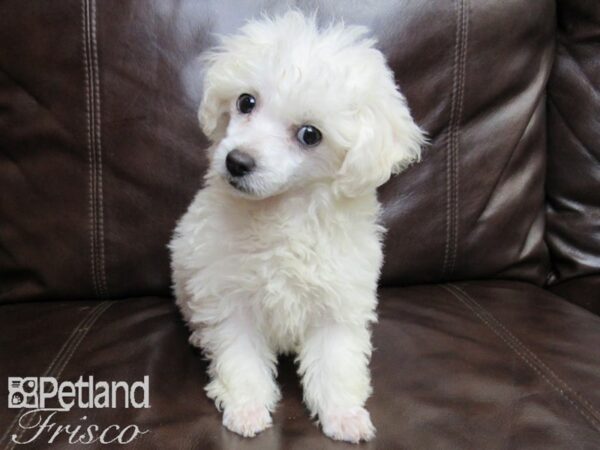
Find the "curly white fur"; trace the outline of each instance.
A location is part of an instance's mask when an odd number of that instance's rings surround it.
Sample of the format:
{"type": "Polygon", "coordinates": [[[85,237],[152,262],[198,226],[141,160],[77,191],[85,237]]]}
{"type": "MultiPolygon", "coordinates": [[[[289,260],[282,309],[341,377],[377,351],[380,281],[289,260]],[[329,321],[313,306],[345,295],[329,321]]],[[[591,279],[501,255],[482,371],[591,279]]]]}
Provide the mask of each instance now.
{"type": "Polygon", "coordinates": [[[375,321],[376,291],[382,259],[383,228],[378,224],[379,206],[375,189],[419,156],[424,134],[413,121],[384,58],[362,27],[334,24],[320,30],[313,19],[293,10],[277,18],[248,22],[238,35],[223,38],[221,46],[207,56],[203,100],[198,114],[203,130],[212,141],[206,187],[199,192],[177,226],[171,245],[175,298],[192,332],[190,341],[201,348],[210,361],[207,394],[223,412],[223,425],[244,436],[253,436],[267,427],[280,395],[275,379],[277,353],[296,352],[307,406],[329,437],[354,442],[372,439],[375,430],[363,405],[371,392],[368,365],[371,353],[370,324],[375,321]],[[224,159],[231,150],[241,148],[255,159],[256,167],[236,189],[231,184],[224,159]],[[296,130],[307,123],[319,128],[324,139],[317,147],[305,148],[296,139],[296,130]],[[247,92],[258,100],[252,114],[241,114],[236,108],[236,99],[247,92]]]}

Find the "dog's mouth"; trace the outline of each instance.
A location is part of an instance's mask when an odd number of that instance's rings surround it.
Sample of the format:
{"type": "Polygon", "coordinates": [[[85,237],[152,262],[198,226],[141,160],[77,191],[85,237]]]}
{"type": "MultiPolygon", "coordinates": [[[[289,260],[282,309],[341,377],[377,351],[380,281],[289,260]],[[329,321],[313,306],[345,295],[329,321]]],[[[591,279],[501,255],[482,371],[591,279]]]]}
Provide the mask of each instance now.
{"type": "Polygon", "coordinates": [[[235,178],[228,178],[227,180],[230,186],[231,186],[238,191],[239,191],[246,194],[251,194],[252,192],[251,191],[242,180],[235,178]]]}
{"type": "Polygon", "coordinates": [[[224,177],[224,181],[232,187],[234,194],[248,200],[258,201],[266,198],[271,195],[265,195],[258,189],[254,186],[250,185],[249,184],[247,179],[241,178],[224,177]]]}
{"type": "Polygon", "coordinates": [[[265,192],[262,188],[260,180],[249,179],[248,177],[233,177],[228,174],[221,174],[221,180],[232,188],[233,194],[249,200],[261,200],[274,195],[274,192],[265,192]]]}
{"type": "Polygon", "coordinates": [[[245,192],[246,188],[241,183],[238,179],[229,178],[228,181],[229,184],[236,189],[245,192]]]}

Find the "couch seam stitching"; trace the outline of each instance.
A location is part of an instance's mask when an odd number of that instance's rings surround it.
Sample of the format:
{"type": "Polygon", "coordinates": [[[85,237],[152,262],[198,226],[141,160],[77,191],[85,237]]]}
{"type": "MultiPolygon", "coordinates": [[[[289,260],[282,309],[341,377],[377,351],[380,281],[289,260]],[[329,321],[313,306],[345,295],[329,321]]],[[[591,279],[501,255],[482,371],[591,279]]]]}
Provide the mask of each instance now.
{"type": "MultiPolygon", "coordinates": [[[[77,349],[90,330],[92,326],[97,320],[113,303],[103,302],[95,309],[94,314],[90,314],[87,323],[78,330],[74,339],[74,343],[70,347],[65,353],[65,357],[62,360],[60,369],[55,376],[50,374],[47,376],[53,376],[58,380],[67,364],[71,359],[77,349]]],[[[16,439],[21,438],[24,432],[37,415],[32,414],[29,419],[16,437],[16,439]]],[[[15,442],[11,441],[9,446],[7,446],[6,450],[11,450],[14,448],[15,442]]]]}
{"type": "Polygon", "coordinates": [[[111,302],[103,302],[103,307],[98,309],[98,311],[94,318],[79,331],[81,331],[80,335],[76,344],[72,346],[63,360],[60,366],[60,369],[57,365],[57,371],[56,378],[60,378],[65,368],[72,358],[75,352],[81,343],[87,335],[93,326],[100,317],[113,303],[111,302]]]}
{"type": "Polygon", "coordinates": [[[596,410],[594,406],[582,397],[556,373],[547,365],[532,351],[507,329],[506,326],[497,319],[482,306],[459,286],[454,285],[452,286],[469,299],[490,316],[490,320],[495,323],[500,328],[510,337],[512,338],[514,342],[520,346],[524,352],[528,353],[530,357],[546,370],[555,380],[557,382],[562,385],[565,390],[569,391],[582,403],[587,407],[594,416],[599,416],[593,418],[600,424],[600,413],[596,410]]]}
{"type": "Polygon", "coordinates": [[[99,234],[99,265],[101,291],[105,299],[109,297],[108,292],[106,274],[105,251],[104,228],[103,182],[102,155],[101,100],[98,58],[97,37],[96,0],[90,0],[91,8],[91,15],[90,20],[92,27],[91,37],[92,41],[92,51],[94,70],[93,69],[94,81],[94,89],[93,94],[95,98],[94,105],[96,109],[94,116],[95,120],[96,148],[97,161],[96,165],[97,171],[97,205],[98,209],[97,213],[99,234]]]}
{"type": "Polygon", "coordinates": [[[596,431],[600,431],[600,421],[594,416],[597,415],[595,408],[584,400],[565,382],[559,377],[515,336],[505,327],[489,312],[475,300],[464,291],[455,285],[440,286],[449,292],[469,309],[510,348],[535,372],[539,375],[557,392],[573,406],[592,426],[596,431]],[[562,389],[551,380],[549,374],[543,372],[544,369],[548,372],[566,389],[562,389]],[[573,394],[575,397],[573,400],[565,390],[573,394]],[[577,400],[581,401],[584,404],[578,404],[577,400]],[[541,367],[537,367],[535,361],[541,367]],[[586,410],[587,408],[591,409],[591,412],[586,410]]]}
{"type": "MultiPolygon", "coordinates": [[[[52,372],[57,364],[62,364],[62,368],[56,377],[58,378],[64,369],[65,363],[59,363],[59,360],[63,360],[69,353],[69,360],[95,321],[112,303],[106,302],[102,302],[91,309],[91,310],[77,325],[73,330],[54,357],[42,376],[53,376],[52,372]],[[86,332],[81,336],[82,332],[86,332]]],[[[0,442],[10,436],[13,429],[16,425],[20,416],[22,415],[24,408],[21,408],[14,418],[4,434],[0,439],[0,442]]],[[[11,450],[15,444],[11,439],[10,439],[4,450],[11,450]]],[[[25,430],[23,427],[17,436],[17,439],[21,437],[25,430]]],[[[33,419],[33,414],[25,425],[29,425],[33,419]]]]}
{"type": "Polygon", "coordinates": [[[450,115],[448,127],[448,131],[446,135],[446,150],[445,154],[446,172],[446,226],[444,254],[442,271],[444,276],[446,275],[449,255],[450,237],[451,183],[451,173],[452,145],[453,119],[455,96],[457,80],[458,49],[460,37],[460,28],[461,24],[458,18],[459,14],[459,7],[457,7],[456,14],[456,25],[454,51],[452,69],[453,78],[452,79],[452,86],[450,102],[450,115]]]}
{"type": "Polygon", "coordinates": [[[93,122],[94,111],[92,106],[91,89],[90,48],[89,39],[88,8],[88,0],[82,0],[81,5],[82,10],[83,56],[85,87],[86,121],[86,129],[88,152],[88,169],[89,173],[88,192],[89,190],[88,199],[89,223],[90,234],[91,266],[93,288],[97,299],[101,296],[98,273],[96,248],[97,244],[95,200],[96,196],[95,163],[94,153],[93,122]]]}
{"type": "Polygon", "coordinates": [[[464,5],[464,1],[462,0],[457,3],[457,32],[457,40],[455,52],[455,85],[451,108],[450,124],[451,128],[450,139],[450,147],[449,182],[450,186],[448,194],[448,200],[450,207],[450,220],[448,232],[448,253],[447,264],[445,270],[446,274],[452,275],[452,260],[454,251],[453,247],[454,243],[454,232],[456,220],[456,215],[454,199],[455,193],[455,175],[456,153],[456,141],[455,137],[457,132],[457,107],[460,88],[460,63],[462,55],[462,29],[463,25],[462,14],[462,9],[464,5]]]}
{"type": "Polygon", "coordinates": [[[453,65],[452,64],[453,79],[451,96],[450,115],[446,142],[446,238],[442,270],[444,277],[453,273],[457,256],[458,236],[458,210],[459,206],[458,195],[458,167],[459,143],[458,136],[460,128],[460,119],[462,115],[462,108],[464,92],[464,72],[466,67],[468,15],[467,0],[457,0],[456,15],[456,26],[453,65]]]}
{"type": "Polygon", "coordinates": [[[457,260],[460,210],[459,198],[460,180],[460,167],[459,163],[460,149],[460,126],[462,118],[463,110],[465,88],[466,66],[468,47],[469,5],[469,0],[463,0],[462,5],[461,17],[462,21],[461,52],[461,57],[459,61],[459,88],[456,124],[454,136],[455,143],[454,147],[455,151],[454,160],[454,180],[455,184],[454,189],[454,228],[453,245],[452,250],[450,272],[454,273],[457,260]]]}

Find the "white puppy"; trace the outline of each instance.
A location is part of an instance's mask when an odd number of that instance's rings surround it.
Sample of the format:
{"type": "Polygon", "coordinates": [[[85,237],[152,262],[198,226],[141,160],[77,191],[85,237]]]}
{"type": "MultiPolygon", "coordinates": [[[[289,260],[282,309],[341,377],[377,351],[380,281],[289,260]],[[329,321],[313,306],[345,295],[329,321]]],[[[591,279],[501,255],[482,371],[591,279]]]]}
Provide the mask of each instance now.
{"type": "Polygon", "coordinates": [[[335,24],[320,30],[313,19],[292,10],[279,18],[248,22],[238,35],[223,38],[222,44],[207,57],[203,102],[198,113],[202,128],[211,141],[206,187],[198,193],[178,225],[170,245],[176,301],[192,331],[191,343],[202,348],[210,361],[207,394],[223,412],[223,423],[228,429],[249,437],[270,426],[272,413],[281,394],[275,381],[277,353],[295,352],[308,408],[330,438],[354,442],[372,439],[375,431],[364,405],[371,392],[368,364],[371,355],[370,324],[376,320],[376,288],[382,260],[383,227],[377,223],[380,208],[375,189],[419,157],[423,134],[415,123],[384,59],[363,27],[335,24]]]}

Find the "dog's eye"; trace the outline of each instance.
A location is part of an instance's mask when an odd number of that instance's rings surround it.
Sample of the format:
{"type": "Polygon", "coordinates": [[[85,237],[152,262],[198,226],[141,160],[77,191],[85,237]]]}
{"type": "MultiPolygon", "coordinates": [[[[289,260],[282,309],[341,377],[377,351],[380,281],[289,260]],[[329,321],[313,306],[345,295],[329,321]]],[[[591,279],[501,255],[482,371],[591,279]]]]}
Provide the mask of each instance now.
{"type": "Polygon", "coordinates": [[[311,125],[305,125],[300,127],[298,131],[296,136],[299,142],[304,145],[308,147],[316,146],[321,142],[322,138],[321,132],[315,127],[311,125]]]}
{"type": "Polygon", "coordinates": [[[240,113],[244,114],[248,114],[252,112],[256,105],[256,98],[249,94],[245,93],[240,95],[237,101],[237,108],[240,113]]]}

